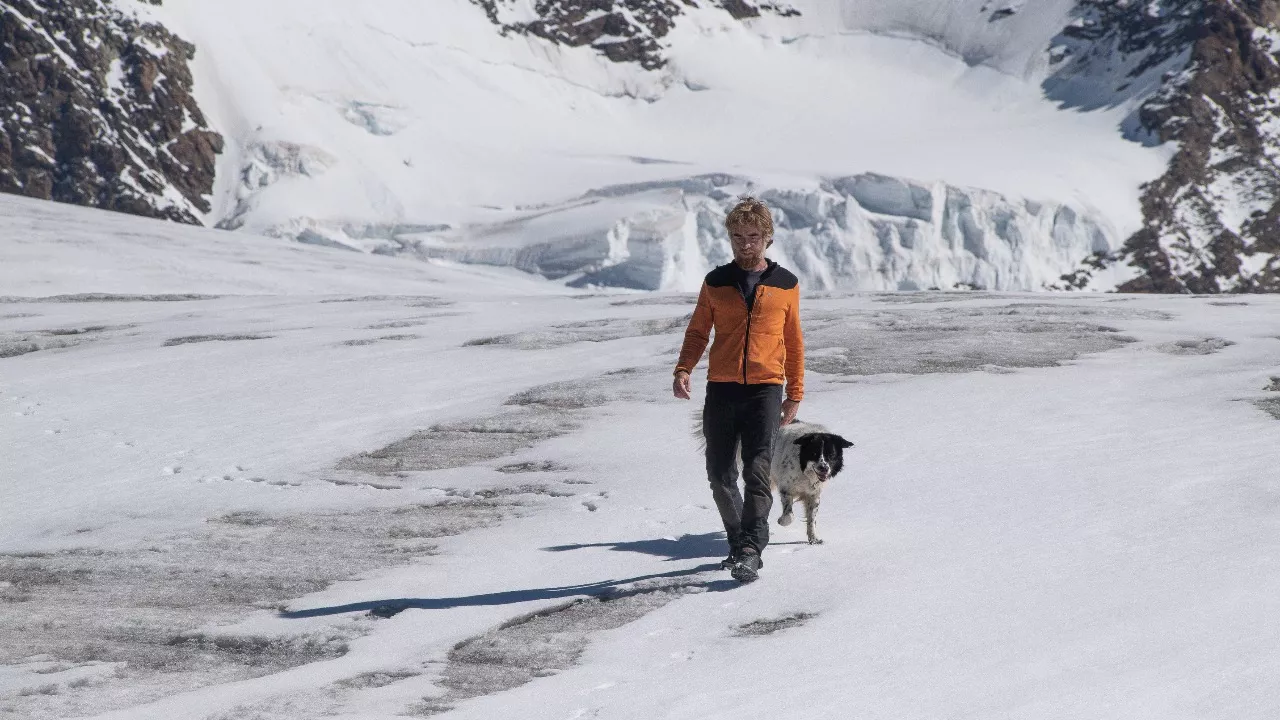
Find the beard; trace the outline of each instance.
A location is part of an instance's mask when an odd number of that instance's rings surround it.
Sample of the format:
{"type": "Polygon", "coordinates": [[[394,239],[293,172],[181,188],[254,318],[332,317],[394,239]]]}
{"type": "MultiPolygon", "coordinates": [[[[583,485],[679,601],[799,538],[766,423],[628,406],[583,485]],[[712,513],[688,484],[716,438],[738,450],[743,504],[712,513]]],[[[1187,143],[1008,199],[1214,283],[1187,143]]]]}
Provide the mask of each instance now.
{"type": "Polygon", "coordinates": [[[749,270],[759,266],[764,259],[764,249],[756,251],[744,252],[734,249],[734,256],[735,261],[741,268],[749,270]]]}

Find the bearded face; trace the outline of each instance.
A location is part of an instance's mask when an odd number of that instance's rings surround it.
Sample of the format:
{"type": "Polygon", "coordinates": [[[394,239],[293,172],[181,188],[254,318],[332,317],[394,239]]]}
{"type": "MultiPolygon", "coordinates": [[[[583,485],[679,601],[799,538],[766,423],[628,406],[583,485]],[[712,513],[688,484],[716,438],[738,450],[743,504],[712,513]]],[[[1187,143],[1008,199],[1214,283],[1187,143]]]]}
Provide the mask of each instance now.
{"type": "Polygon", "coordinates": [[[760,228],[751,225],[741,224],[734,227],[729,231],[735,262],[744,269],[754,269],[763,263],[765,250],[772,241],[760,228]]]}

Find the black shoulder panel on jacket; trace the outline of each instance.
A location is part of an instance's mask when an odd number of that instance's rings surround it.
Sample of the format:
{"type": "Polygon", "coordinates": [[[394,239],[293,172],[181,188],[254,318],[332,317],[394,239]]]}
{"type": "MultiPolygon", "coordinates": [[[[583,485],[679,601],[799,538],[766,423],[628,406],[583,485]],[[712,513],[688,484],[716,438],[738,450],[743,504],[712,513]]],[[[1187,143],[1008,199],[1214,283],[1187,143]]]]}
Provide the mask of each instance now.
{"type": "Polygon", "coordinates": [[[782,289],[789,290],[797,287],[799,283],[798,278],[792,273],[779,265],[774,265],[772,272],[768,273],[767,277],[762,278],[761,283],[765,285],[782,289]]]}
{"type": "Polygon", "coordinates": [[[706,275],[705,280],[706,284],[711,287],[736,287],[738,284],[738,275],[735,264],[731,262],[715,268],[706,275]]]}

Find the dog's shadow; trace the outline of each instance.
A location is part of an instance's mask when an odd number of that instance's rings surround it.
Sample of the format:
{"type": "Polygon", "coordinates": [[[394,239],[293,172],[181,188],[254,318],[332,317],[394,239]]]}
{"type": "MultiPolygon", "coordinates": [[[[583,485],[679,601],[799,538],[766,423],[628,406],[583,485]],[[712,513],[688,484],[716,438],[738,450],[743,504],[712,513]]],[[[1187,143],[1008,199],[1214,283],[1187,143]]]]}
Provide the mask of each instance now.
{"type": "Polygon", "coordinates": [[[676,538],[664,538],[630,541],[574,544],[546,547],[541,549],[551,552],[561,552],[591,548],[607,548],[614,551],[638,553],[653,556],[663,557],[670,561],[675,561],[722,557],[727,553],[727,545],[723,531],[693,535],[686,534],[676,538]]]}

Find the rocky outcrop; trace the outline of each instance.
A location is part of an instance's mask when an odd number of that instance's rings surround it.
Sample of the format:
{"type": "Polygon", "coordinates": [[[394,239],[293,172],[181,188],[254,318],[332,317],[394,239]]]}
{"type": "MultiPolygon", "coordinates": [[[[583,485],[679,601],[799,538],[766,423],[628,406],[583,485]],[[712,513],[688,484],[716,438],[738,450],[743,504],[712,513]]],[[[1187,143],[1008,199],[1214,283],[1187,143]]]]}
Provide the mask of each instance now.
{"type": "MultiPolygon", "coordinates": [[[[1274,0],[1182,0],[1157,4],[1086,1],[1079,22],[1065,34],[1062,45],[1068,58],[1067,78],[1105,63],[1113,69],[1112,101],[1145,96],[1126,128],[1132,138],[1152,143],[1175,142],[1177,149],[1166,174],[1144,187],[1142,199],[1144,226],[1126,241],[1121,251],[1103,263],[1129,263],[1137,274],[1119,290],[1169,293],[1280,292],[1280,61],[1280,4],[1274,0]],[[1159,86],[1149,90],[1154,70],[1159,86]]],[[[1089,282],[1090,268],[1084,267],[1062,279],[1069,285],[1082,286],[1089,282]]],[[[1051,93],[1065,85],[1046,84],[1051,93]]]]}
{"type": "MultiPolygon", "coordinates": [[[[658,69],[666,63],[659,41],[673,29],[676,18],[688,9],[701,6],[698,0],[539,0],[533,5],[534,17],[522,17],[514,6],[528,4],[528,0],[472,0],[485,10],[491,20],[506,32],[526,33],[572,47],[591,46],[613,62],[636,62],[647,69],[658,69]]],[[[798,11],[785,5],[749,0],[704,0],[701,4],[721,9],[737,19],[757,18],[763,11],[786,16],[797,15],[798,11]]]]}
{"type": "Polygon", "coordinates": [[[188,65],[196,49],[162,27],[123,14],[104,0],[0,0],[0,191],[196,224],[209,209],[217,155],[222,149],[222,137],[211,130],[191,94],[192,76],[188,65]]]}

